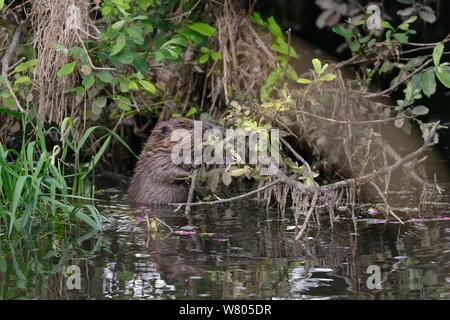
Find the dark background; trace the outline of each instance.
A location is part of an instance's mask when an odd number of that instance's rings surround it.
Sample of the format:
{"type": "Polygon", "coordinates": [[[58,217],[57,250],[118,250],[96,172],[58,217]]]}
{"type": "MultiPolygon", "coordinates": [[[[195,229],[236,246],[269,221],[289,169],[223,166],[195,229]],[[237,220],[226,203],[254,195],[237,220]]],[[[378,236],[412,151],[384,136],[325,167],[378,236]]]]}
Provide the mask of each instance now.
{"type": "MultiPolygon", "coordinates": [[[[343,38],[331,31],[330,27],[317,28],[315,21],[322,11],[320,7],[316,5],[314,0],[259,0],[254,9],[260,12],[263,17],[275,16],[276,20],[286,31],[290,27],[294,35],[303,38],[316,47],[335,57],[339,60],[345,60],[352,56],[348,48],[339,54],[336,50],[343,42],[343,38]]],[[[412,26],[417,32],[416,36],[410,37],[410,42],[437,42],[443,39],[450,31],[450,1],[441,1],[437,0],[429,4],[436,11],[437,19],[433,24],[425,23],[419,18],[412,26]]],[[[442,124],[450,127],[450,90],[445,87],[437,81],[437,90],[434,95],[416,103],[426,105],[430,110],[430,114],[422,117],[422,121],[440,120],[442,124]]],[[[389,0],[380,5],[382,13],[394,19],[390,22],[396,26],[402,21],[396,12],[409,6],[394,0],[389,0]]],[[[450,130],[442,130],[440,136],[439,151],[445,159],[450,159],[450,130]]],[[[394,100],[403,94],[402,88],[393,96],[394,100]]],[[[388,87],[390,79],[388,78],[380,85],[388,87]]],[[[443,55],[443,61],[449,61],[448,55],[443,55]]],[[[360,1],[361,5],[367,5],[369,1],[360,1]]],[[[448,43],[445,51],[450,51],[448,43]]]]}

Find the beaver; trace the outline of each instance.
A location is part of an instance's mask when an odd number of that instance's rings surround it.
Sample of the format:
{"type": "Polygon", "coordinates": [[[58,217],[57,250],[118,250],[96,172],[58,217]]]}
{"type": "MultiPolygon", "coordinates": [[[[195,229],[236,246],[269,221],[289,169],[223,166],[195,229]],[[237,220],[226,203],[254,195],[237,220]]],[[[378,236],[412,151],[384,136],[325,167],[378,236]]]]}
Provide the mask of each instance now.
{"type": "MultiPolygon", "coordinates": [[[[131,183],[128,192],[128,200],[135,204],[149,205],[150,204],[163,204],[183,202],[187,201],[189,186],[186,180],[191,174],[195,166],[187,164],[175,164],[171,158],[171,152],[178,141],[171,141],[171,135],[174,130],[179,129],[185,129],[193,133],[194,127],[194,121],[186,118],[172,118],[165,121],[161,121],[156,125],[144,146],[137,163],[131,183]]],[[[210,128],[209,124],[202,122],[202,131],[206,130],[210,128]]]]}

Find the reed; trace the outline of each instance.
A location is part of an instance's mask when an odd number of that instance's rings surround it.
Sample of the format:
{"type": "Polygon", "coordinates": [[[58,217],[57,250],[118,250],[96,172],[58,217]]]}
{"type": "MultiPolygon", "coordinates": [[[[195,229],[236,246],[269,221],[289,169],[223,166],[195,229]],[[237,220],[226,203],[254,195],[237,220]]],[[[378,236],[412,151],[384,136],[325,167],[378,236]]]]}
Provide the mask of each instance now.
{"type": "Polygon", "coordinates": [[[16,113],[22,124],[21,142],[17,148],[8,148],[0,142],[0,235],[6,235],[10,238],[13,233],[28,235],[43,225],[72,230],[76,228],[83,228],[87,226],[95,230],[101,230],[102,221],[105,219],[95,207],[93,200],[95,190],[93,180],[95,167],[108,147],[113,138],[117,139],[126,146],[125,142],[112,130],[99,126],[91,127],[80,136],[77,132],[74,119],[70,117],[63,119],[60,128],[52,127],[45,129],[37,119],[37,115],[33,119],[16,113]]]}

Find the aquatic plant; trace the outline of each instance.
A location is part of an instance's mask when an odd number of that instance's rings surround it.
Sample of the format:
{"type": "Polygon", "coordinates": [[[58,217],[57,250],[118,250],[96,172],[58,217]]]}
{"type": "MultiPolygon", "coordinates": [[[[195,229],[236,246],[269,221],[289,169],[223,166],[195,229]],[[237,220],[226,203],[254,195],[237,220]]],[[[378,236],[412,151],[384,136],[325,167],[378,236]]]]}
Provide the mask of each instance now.
{"type": "Polygon", "coordinates": [[[68,117],[63,120],[60,128],[52,127],[45,129],[37,120],[24,115],[7,111],[20,119],[22,126],[21,141],[18,141],[18,148],[9,148],[0,142],[0,230],[9,237],[14,232],[25,235],[43,225],[51,225],[55,228],[78,228],[82,222],[95,230],[100,230],[103,218],[92,202],[94,193],[93,178],[94,169],[108,147],[113,137],[123,142],[121,138],[112,130],[98,126],[90,127],[79,137],[73,118],[68,117]],[[88,142],[96,132],[102,130],[106,132],[91,144],[91,149],[98,145],[96,152],[91,153],[83,152],[88,142]]]}

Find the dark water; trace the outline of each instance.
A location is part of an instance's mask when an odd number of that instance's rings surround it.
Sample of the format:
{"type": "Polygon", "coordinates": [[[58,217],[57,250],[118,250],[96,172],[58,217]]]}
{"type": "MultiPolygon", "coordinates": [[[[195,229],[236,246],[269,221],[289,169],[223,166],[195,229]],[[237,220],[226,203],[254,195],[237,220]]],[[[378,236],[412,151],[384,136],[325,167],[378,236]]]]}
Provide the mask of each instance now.
{"type": "MultiPolygon", "coordinates": [[[[192,219],[189,223],[182,213],[166,209],[135,210],[122,203],[123,192],[109,190],[102,196],[105,200],[100,205],[103,212],[109,219],[102,233],[82,235],[76,239],[72,236],[46,237],[27,243],[1,240],[0,245],[0,297],[6,299],[19,298],[78,299],[239,299],[243,298],[258,299],[450,299],[450,222],[442,219],[432,221],[420,220],[404,223],[377,223],[383,220],[383,215],[368,217],[362,210],[358,224],[358,237],[353,236],[353,225],[345,213],[332,230],[326,220],[321,222],[321,228],[310,228],[304,241],[295,241],[289,210],[283,220],[276,209],[266,210],[253,201],[218,207],[193,209],[192,219]],[[69,265],[79,266],[81,273],[81,289],[67,289],[67,276],[61,272],[69,265]],[[367,268],[372,265],[379,266],[382,289],[369,288],[367,268]]],[[[403,216],[405,220],[410,218],[450,216],[444,205],[431,212],[410,212],[403,216]]],[[[442,197],[438,202],[448,202],[448,197],[442,197]]]]}

